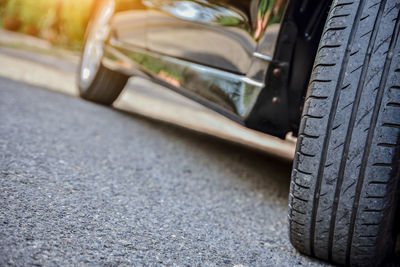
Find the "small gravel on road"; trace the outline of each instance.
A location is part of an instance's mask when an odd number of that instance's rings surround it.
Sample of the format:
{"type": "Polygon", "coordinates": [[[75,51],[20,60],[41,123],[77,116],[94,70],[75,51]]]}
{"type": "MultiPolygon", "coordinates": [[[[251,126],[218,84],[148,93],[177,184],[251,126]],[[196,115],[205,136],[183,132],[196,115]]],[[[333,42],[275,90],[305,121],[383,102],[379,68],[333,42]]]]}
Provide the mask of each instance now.
{"type": "Polygon", "coordinates": [[[298,254],[289,243],[287,229],[287,199],[291,165],[239,146],[173,126],[94,104],[76,98],[0,78],[0,265],[147,265],[190,266],[194,265],[217,266],[324,266],[325,264],[298,254]]]}

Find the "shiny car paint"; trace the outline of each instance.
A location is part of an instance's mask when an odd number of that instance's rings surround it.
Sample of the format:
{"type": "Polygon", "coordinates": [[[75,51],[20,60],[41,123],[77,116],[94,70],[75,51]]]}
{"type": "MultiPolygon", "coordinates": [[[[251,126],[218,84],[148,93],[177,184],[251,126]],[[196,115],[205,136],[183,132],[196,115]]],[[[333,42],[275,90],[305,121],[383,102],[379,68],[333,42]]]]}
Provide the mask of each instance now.
{"type": "MultiPolygon", "coordinates": [[[[282,57],[279,53],[286,49],[285,53],[293,54],[299,41],[299,36],[306,38],[303,28],[298,28],[295,34],[290,33],[294,18],[293,10],[301,10],[312,20],[315,12],[309,12],[320,5],[319,1],[259,0],[222,0],[218,1],[206,0],[137,0],[130,8],[118,8],[110,21],[111,33],[105,47],[105,52],[102,63],[109,68],[131,75],[137,75],[148,78],[182,94],[246,126],[277,136],[282,137],[289,131],[296,131],[296,122],[291,122],[289,109],[299,109],[299,107],[289,107],[290,98],[288,91],[293,74],[291,70],[292,58],[282,57]]],[[[302,84],[301,93],[296,95],[296,101],[300,103],[305,91],[302,84]]],[[[306,65],[307,69],[302,71],[304,77],[309,74],[311,66],[306,65]]],[[[314,25],[324,19],[314,19],[314,25]]],[[[312,36],[307,38],[316,43],[312,36]]],[[[319,39],[320,32],[314,33],[319,39]]],[[[297,53],[302,53],[305,49],[300,49],[297,53]]],[[[326,4],[330,1],[320,1],[326,4]]]]}

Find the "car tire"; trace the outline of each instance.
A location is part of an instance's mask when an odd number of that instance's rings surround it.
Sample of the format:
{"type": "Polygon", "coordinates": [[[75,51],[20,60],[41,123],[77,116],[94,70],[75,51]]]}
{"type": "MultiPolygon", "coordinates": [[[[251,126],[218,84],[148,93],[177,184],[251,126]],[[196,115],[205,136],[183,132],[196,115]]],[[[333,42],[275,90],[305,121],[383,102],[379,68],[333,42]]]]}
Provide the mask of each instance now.
{"type": "Polygon", "coordinates": [[[355,266],[377,266],[393,253],[396,236],[396,209],[399,193],[400,102],[400,55],[399,20],[400,0],[368,0],[362,1],[334,0],[331,7],[319,47],[311,76],[301,121],[291,180],[289,202],[289,229],[291,243],[302,253],[339,264],[355,266]]]}
{"type": "Polygon", "coordinates": [[[127,83],[128,77],[120,73],[110,70],[105,67],[101,65],[93,81],[89,87],[84,89],[80,87],[80,96],[84,99],[100,104],[105,105],[110,105],[116,100],[127,83]]]}
{"type": "Polygon", "coordinates": [[[104,45],[109,36],[110,27],[109,24],[111,18],[114,11],[114,0],[103,0],[95,2],[95,7],[86,31],[85,37],[84,48],[82,53],[78,75],[78,85],[80,96],[85,99],[94,102],[105,105],[111,105],[117,98],[123,89],[127,82],[129,77],[124,74],[108,69],[102,64],[102,60],[104,52],[104,45]]]}

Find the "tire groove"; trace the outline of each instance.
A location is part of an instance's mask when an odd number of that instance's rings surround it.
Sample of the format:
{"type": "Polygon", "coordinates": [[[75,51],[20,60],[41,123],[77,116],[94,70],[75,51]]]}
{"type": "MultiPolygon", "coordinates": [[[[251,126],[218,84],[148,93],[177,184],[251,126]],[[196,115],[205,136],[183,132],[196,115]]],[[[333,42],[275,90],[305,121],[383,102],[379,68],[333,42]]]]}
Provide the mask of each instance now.
{"type": "Polygon", "coordinates": [[[387,55],[384,66],[382,75],[380,81],[380,86],[381,90],[377,94],[373,112],[371,120],[371,127],[367,137],[366,143],[366,147],[363,154],[361,163],[360,171],[356,187],[356,192],[354,200],[353,205],[351,216],[349,232],[347,245],[346,262],[347,266],[350,264],[351,246],[354,232],[356,216],[357,215],[358,205],[359,199],[360,201],[362,187],[364,183],[364,179],[368,157],[369,157],[371,146],[376,127],[377,125],[378,117],[385,90],[387,79],[389,72],[395,46],[397,42],[399,34],[399,24],[400,10],[399,10],[393,32],[391,41],[389,47],[389,52],[387,55]]]}
{"type": "Polygon", "coordinates": [[[332,257],[333,240],[336,222],[337,211],[340,199],[340,193],[343,185],[345,168],[348,155],[352,138],[353,130],[356,121],[363,88],[365,83],[365,78],[368,72],[369,63],[371,59],[372,54],[370,53],[375,44],[377,35],[379,28],[383,10],[386,5],[386,0],[383,0],[380,5],[377,15],[375,19],[373,28],[370,40],[367,49],[367,54],[365,55],[359,80],[353,105],[345,140],[344,148],[342,152],[339,170],[338,178],[335,190],[334,199],[331,216],[329,237],[328,246],[328,256],[330,261],[332,257]]]}
{"type": "Polygon", "coordinates": [[[345,53],[346,53],[342,61],[342,69],[340,70],[339,77],[335,90],[332,109],[331,109],[328,120],[328,131],[323,143],[321,155],[321,159],[319,167],[316,181],[316,185],[314,193],[313,204],[311,213],[312,217],[310,231],[310,249],[311,255],[315,256],[314,246],[316,221],[317,212],[319,204],[319,196],[321,189],[321,179],[323,176],[324,170],[324,166],[326,162],[330,136],[332,131],[335,114],[338,106],[338,101],[340,94],[340,89],[343,85],[344,78],[350,56],[351,48],[353,44],[355,37],[355,32],[358,27],[359,21],[362,14],[361,10],[364,8],[365,2],[364,0],[360,0],[357,11],[355,17],[355,21],[356,21],[353,25],[350,33],[350,37],[347,43],[345,53]]]}

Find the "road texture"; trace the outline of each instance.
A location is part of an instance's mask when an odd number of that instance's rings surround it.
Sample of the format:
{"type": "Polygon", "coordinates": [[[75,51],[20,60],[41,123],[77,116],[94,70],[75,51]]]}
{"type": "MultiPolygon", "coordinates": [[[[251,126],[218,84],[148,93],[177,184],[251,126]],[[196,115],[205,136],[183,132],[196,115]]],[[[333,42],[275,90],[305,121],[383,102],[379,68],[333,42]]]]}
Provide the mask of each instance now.
{"type": "Polygon", "coordinates": [[[317,266],[321,263],[300,255],[290,246],[287,236],[286,212],[290,170],[290,164],[238,146],[172,126],[83,101],[79,99],[1,78],[0,87],[0,265],[65,265],[130,264],[141,265],[200,265],[289,266],[298,265],[317,266]]]}
{"type": "MultiPolygon", "coordinates": [[[[327,264],[301,255],[294,250],[289,243],[287,229],[287,199],[291,164],[249,149],[131,113],[86,102],[75,97],[0,77],[0,265],[36,265],[40,266],[71,265],[197,266],[327,266],[327,264]]],[[[74,93],[69,77],[74,66],[61,61],[57,65],[66,67],[53,76],[51,83],[60,83],[66,94],[74,93]]],[[[43,85],[44,78],[37,75],[42,70],[33,64],[26,64],[22,74],[25,81],[35,81],[43,85]]],[[[41,64],[52,66],[56,61],[42,59],[41,64]]],[[[18,52],[16,58],[24,59],[31,55],[18,52]]],[[[399,266],[399,255],[389,266],[399,266]]],[[[10,62],[6,68],[14,68],[10,62]]],[[[22,69],[14,67],[16,73],[22,69]]],[[[33,55],[34,62],[39,58],[33,55]]]]}

